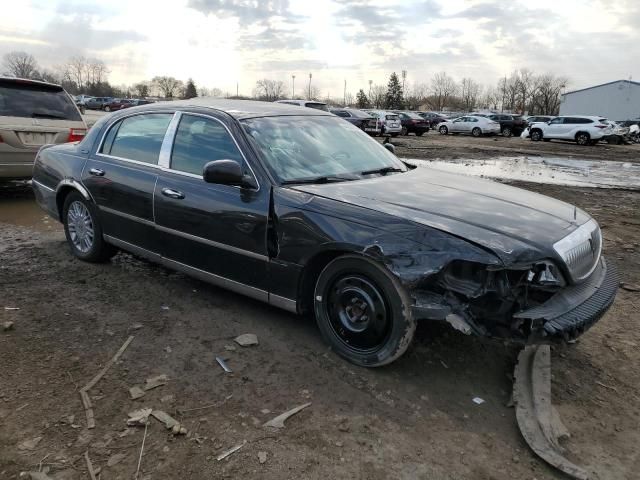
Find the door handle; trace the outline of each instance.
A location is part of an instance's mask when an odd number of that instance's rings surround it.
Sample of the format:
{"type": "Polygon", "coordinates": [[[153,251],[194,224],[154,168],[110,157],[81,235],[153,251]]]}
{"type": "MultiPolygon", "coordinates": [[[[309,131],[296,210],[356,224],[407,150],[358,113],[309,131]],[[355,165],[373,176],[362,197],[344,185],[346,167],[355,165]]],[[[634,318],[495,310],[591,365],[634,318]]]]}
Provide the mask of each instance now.
{"type": "Polygon", "coordinates": [[[90,174],[96,176],[104,176],[105,172],[103,170],[95,168],[91,168],[89,171],[90,174]]]}
{"type": "Polygon", "coordinates": [[[164,196],[169,197],[175,199],[183,199],[186,197],[185,196],[182,192],[175,190],[167,188],[163,188],[161,191],[164,196]]]}

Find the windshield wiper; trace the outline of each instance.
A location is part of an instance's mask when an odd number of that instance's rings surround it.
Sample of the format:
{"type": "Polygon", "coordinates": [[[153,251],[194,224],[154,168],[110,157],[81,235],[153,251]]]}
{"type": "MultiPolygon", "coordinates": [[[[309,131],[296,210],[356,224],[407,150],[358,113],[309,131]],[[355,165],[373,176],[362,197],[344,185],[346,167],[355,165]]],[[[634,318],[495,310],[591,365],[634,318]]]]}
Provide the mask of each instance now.
{"type": "Polygon", "coordinates": [[[377,169],[370,170],[361,172],[361,175],[380,174],[384,175],[388,173],[401,172],[405,171],[401,169],[400,168],[388,166],[389,167],[384,167],[377,169]]]}
{"type": "Polygon", "coordinates": [[[30,116],[33,118],[42,118],[57,119],[61,119],[65,120],[68,119],[64,116],[54,114],[42,113],[35,112],[30,116]]]}
{"type": "Polygon", "coordinates": [[[319,177],[303,178],[299,179],[285,180],[281,182],[281,185],[304,184],[323,184],[327,183],[348,181],[358,179],[355,177],[329,176],[317,176],[319,177]]]}

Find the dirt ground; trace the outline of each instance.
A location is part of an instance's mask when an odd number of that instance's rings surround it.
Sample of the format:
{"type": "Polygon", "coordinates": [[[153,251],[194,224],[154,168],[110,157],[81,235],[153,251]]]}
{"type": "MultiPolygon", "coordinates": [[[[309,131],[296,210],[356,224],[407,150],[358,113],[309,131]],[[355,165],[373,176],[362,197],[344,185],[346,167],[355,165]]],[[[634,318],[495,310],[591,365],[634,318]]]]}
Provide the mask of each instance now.
{"type": "MultiPolygon", "coordinates": [[[[529,451],[518,430],[513,408],[508,407],[517,347],[465,336],[442,325],[422,323],[409,353],[388,367],[371,370],[351,366],[326,348],[312,319],[298,317],[121,253],[106,265],[84,264],[69,255],[60,226],[37,209],[28,188],[0,188],[0,323],[15,322],[12,330],[0,333],[0,479],[16,479],[22,471],[49,469],[49,475],[56,480],[89,479],[83,454],[88,453],[103,480],[134,478],[144,440],[139,479],[253,478],[258,479],[556,479],[564,478],[529,451]],[[190,434],[175,437],[155,420],[151,420],[146,435],[143,427],[126,428],[127,412],[144,407],[164,410],[184,424],[190,434]],[[131,334],[135,338],[119,360],[90,392],[97,428],[88,431],[79,390],[101,369],[131,334]],[[169,381],[136,401],[129,399],[129,388],[159,374],[167,374],[169,381]],[[266,420],[308,401],[312,405],[288,420],[284,429],[274,432],[261,427],[266,420]],[[235,335],[255,332],[260,345],[231,350],[235,335]],[[220,462],[216,456],[246,441],[242,448],[220,462]],[[224,357],[234,373],[225,374],[214,357],[224,357]],[[472,401],[474,396],[486,400],[479,406],[472,401]]],[[[600,479],[636,479],[640,470],[640,333],[638,322],[640,292],[621,289],[611,311],[575,344],[552,348],[553,399],[573,437],[565,442],[568,457],[600,479]]],[[[606,256],[619,270],[623,283],[640,286],[640,192],[523,184],[519,186],[572,202],[594,215],[603,228],[606,256]]],[[[490,150],[475,150],[465,145],[477,139],[434,136],[408,141],[440,149],[428,155],[503,155],[497,145],[509,145],[518,139],[481,139],[477,144],[490,150]]],[[[586,150],[632,160],[631,147],[598,146],[586,150]]],[[[540,146],[583,153],[584,147],[551,143],[540,146]]]]}

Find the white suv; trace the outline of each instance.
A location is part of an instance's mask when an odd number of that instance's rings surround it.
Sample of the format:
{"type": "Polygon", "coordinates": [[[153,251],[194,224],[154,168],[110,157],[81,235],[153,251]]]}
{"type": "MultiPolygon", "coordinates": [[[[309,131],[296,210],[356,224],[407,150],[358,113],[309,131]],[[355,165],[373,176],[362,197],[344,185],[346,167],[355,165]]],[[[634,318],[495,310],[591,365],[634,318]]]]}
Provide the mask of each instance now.
{"type": "Polygon", "coordinates": [[[389,135],[393,137],[397,136],[401,133],[402,129],[401,121],[399,115],[395,113],[383,110],[373,110],[369,109],[364,111],[376,117],[380,121],[383,135],[389,135]]]}
{"type": "Polygon", "coordinates": [[[592,145],[607,136],[612,134],[612,130],[606,118],[595,116],[559,116],[545,123],[544,122],[534,123],[530,125],[530,136],[532,141],[549,141],[553,139],[561,140],[574,141],[580,145],[592,145]]]}

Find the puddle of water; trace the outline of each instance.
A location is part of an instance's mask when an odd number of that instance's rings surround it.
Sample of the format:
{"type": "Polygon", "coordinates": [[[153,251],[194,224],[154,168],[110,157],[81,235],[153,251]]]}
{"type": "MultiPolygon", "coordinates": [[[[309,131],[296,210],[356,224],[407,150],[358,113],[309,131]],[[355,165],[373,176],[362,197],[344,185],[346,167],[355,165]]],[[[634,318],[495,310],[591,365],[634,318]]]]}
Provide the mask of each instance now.
{"type": "Polygon", "coordinates": [[[489,160],[467,159],[443,160],[421,160],[407,159],[412,163],[450,172],[498,179],[526,181],[540,183],[572,186],[610,188],[640,189],[640,163],[570,159],[559,157],[521,157],[498,157],[489,160]]]}
{"type": "Polygon", "coordinates": [[[5,223],[18,226],[35,228],[40,231],[54,231],[60,229],[61,225],[45,213],[36,203],[29,185],[16,183],[14,184],[4,185],[0,186],[0,223],[5,223]]]}

